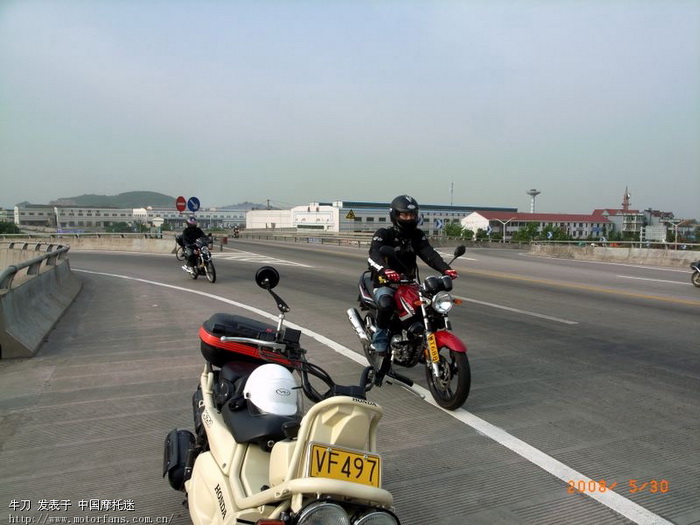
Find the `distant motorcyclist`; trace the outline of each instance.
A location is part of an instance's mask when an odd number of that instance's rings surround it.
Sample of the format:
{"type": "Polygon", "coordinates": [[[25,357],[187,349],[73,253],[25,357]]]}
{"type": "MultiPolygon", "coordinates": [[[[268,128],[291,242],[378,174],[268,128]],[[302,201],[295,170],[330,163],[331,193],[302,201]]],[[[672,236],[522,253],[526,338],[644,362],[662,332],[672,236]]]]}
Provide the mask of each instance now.
{"type": "Polygon", "coordinates": [[[418,228],[419,219],[419,205],[412,196],[402,195],[395,198],[390,205],[390,219],[393,225],[389,228],[380,228],[374,234],[370,245],[368,262],[374,282],[374,298],[378,307],[376,323],[377,327],[372,343],[377,353],[387,352],[390,337],[389,328],[390,321],[394,312],[393,289],[389,284],[400,280],[400,274],[404,274],[409,278],[415,278],[417,271],[417,256],[433,269],[454,279],[457,279],[457,272],[449,266],[431,245],[423,231],[418,228]],[[384,246],[389,246],[395,249],[395,257],[388,258],[381,254],[380,249],[384,246]]]}
{"type": "Polygon", "coordinates": [[[186,264],[183,268],[190,272],[194,271],[194,267],[196,263],[196,257],[194,249],[197,240],[202,237],[207,237],[203,230],[199,227],[195,216],[193,215],[187,219],[185,228],[180,236],[183,244],[186,260],[186,264]]]}

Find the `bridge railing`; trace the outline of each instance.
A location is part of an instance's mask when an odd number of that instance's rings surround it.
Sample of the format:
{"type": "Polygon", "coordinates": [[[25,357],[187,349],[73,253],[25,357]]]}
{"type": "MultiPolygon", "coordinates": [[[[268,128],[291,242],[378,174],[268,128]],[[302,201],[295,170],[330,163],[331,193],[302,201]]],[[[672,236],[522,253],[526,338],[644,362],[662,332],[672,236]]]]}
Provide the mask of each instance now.
{"type": "Polygon", "coordinates": [[[3,269],[0,273],[0,291],[10,289],[16,276],[22,275],[22,270],[26,270],[23,274],[29,277],[39,275],[43,269],[55,266],[61,261],[67,258],[67,254],[69,250],[68,246],[49,244],[16,241],[8,243],[4,248],[6,250],[24,250],[23,256],[31,251],[34,252],[44,252],[39,255],[22,261],[14,262],[3,269]]]}
{"type": "Polygon", "coordinates": [[[80,291],[82,283],[71,271],[67,254],[70,246],[15,241],[0,246],[0,320],[0,358],[32,357],[36,353],[50,331],[80,291]]]}

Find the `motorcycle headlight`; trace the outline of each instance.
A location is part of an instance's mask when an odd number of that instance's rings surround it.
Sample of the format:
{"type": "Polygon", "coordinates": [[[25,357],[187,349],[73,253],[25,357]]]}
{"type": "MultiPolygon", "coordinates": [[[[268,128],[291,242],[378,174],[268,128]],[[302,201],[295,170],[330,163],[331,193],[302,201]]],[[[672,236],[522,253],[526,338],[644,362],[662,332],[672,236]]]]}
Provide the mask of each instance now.
{"type": "Polygon", "coordinates": [[[358,520],[354,522],[354,525],[400,525],[398,519],[390,513],[376,510],[377,511],[371,511],[364,515],[358,520]]]}
{"type": "Polygon", "coordinates": [[[334,503],[326,502],[316,502],[302,509],[297,524],[300,525],[351,525],[350,520],[346,512],[341,506],[334,503]]]}
{"type": "Polygon", "coordinates": [[[453,305],[453,301],[451,296],[448,292],[441,291],[434,296],[432,300],[432,305],[435,310],[440,314],[444,314],[448,313],[451,309],[453,305]]]}

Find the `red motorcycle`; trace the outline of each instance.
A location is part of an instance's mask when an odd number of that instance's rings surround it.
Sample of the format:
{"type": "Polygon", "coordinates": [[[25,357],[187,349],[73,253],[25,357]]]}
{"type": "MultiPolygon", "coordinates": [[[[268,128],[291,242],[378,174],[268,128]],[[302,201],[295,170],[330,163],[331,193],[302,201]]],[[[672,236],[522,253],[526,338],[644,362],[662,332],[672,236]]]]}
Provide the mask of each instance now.
{"type": "MultiPolygon", "coordinates": [[[[421,282],[419,277],[410,280],[403,274],[398,282],[387,284],[394,288],[395,311],[390,323],[390,347],[380,361],[371,343],[376,327],[377,308],[372,291],[374,287],[370,271],[362,273],[359,284],[359,307],[365,313],[363,318],[355,307],[347,310],[348,317],[362,344],[366,357],[375,370],[375,384],[380,385],[385,377],[393,378],[409,386],[413,385],[413,381],[393,371],[392,365],[413,367],[420,363],[424,364],[427,382],[431,393],[438,405],[449,410],[454,410],[462,406],[470,393],[471,375],[466,346],[457,336],[452,333],[448,313],[456,302],[449,293],[454,285],[450,276],[428,276],[421,282]]],[[[465,253],[465,246],[460,246],[455,249],[453,261],[465,253]]],[[[389,258],[394,253],[393,248],[381,248],[389,258]]]]}

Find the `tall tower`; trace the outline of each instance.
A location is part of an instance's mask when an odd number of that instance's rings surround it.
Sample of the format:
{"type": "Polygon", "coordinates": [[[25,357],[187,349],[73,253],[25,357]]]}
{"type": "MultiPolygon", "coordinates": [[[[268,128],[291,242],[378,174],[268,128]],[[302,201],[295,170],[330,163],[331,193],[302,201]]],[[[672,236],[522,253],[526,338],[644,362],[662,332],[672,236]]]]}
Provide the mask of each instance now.
{"type": "Polygon", "coordinates": [[[535,200],[536,196],[540,194],[541,192],[535,189],[532,189],[525,193],[531,196],[531,213],[535,214],[535,200]]]}
{"type": "Polygon", "coordinates": [[[628,190],[628,187],[626,187],[625,192],[623,196],[622,209],[626,213],[629,209],[630,203],[630,199],[631,195],[628,190]]]}

